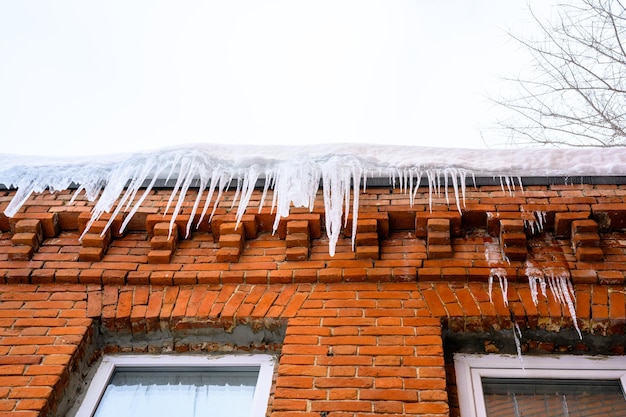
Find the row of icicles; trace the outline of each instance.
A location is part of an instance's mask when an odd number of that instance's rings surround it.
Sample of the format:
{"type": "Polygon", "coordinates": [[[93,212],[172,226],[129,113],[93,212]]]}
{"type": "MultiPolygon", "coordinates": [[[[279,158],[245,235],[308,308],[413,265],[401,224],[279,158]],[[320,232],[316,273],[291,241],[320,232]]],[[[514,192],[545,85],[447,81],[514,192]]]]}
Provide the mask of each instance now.
{"type": "MultiPolygon", "coordinates": [[[[534,266],[531,261],[527,261],[525,271],[527,278],[532,300],[535,306],[538,306],[539,301],[538,297],[540,293],[544,298],[548,298],[548,291],[552,296],[554,301],[567,307],[579,337],[582,341],[582,334],[578,325],[575,306],[576,298],[569,271],[562,268],[551,268],[541,269],[534,266]]],[[[485,243],[485,258],[491,267],[488,282],[488,290],[490,301],[492,301],[493,282],[497,279],[500,287],[504,305],[508,307],[508,289],[507,270],[501,266],[503,262],[509,262],[502,250],[498,240],[494,238],[494,241],[485,243]]],[[[525,226],[534,234],[542,231],[546,220],[546,212],[533,212],[534,220],[525,220],[525,226]]],[[[522,332],[517,322],[513,319],[512,330],[518,356],[522,362],[521,342],[522,332]]]]}

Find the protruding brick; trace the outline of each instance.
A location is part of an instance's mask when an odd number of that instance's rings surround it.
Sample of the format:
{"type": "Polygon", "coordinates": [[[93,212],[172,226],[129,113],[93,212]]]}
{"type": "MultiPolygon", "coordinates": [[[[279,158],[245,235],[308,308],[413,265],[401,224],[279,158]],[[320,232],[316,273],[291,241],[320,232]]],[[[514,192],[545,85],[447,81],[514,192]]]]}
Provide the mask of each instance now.
{"type": "Polygon", "coordinates": [[[104,255],[104,249],[100,247],[81,247],[79,251],[79,261],[84,262],[97,262],[101,260],[104,255]]]}
{"type": "Polygon", "coordinates": [[[110,232],[106,231],[102,236],[96,233],[86,233],[82,239],[82,243],[83,247],[98,247],[104,249],[108,248],[111,242],[110,232]]]}
{"type": "Polygon", "coordinates": [[[175,224],[170,230],[170,222],[160,222],[155,224],[153,230],[153,236],[163,236],[167,237],[170,236],[177,240],[178,238],[178,229],[175,224]]]}
{"type": "Polygon", "coordinates": [[[43,232],[42,228],[41,221],[36,219],[25,219],[19,221],[15,224],[15,228],[14,233],[33,233],[37,234],[41,241],[43,237],[43,232]]]}
{"type": "Polygon", "coordinates": [[[288,261],[304,261],[308,259],[309,253],[309,247],[290,247],[286,249],[286,254],[285,259],[288,261]]]}
{"type": "Polygon", "coordinates": [[[513,246],[516,247],[525,247],[527,239],[525,233],[501,233],[501,244],[507,247],[513,246]]]}
{"type": "Polygon", "coordinates": [[[237,248],[241,249],[243,245],[243,236],[240,234],[224,234],[220,236],[219,242],[220,248],[237,248]]]}
{"type": "Polygon", "coordinates": [[[427,249],[428,257],[430,259],[441,259],[453,257],[452,256],[453,253],[451,245],[429,245],[427,249]]]}
{"type": "Polygon", "coordinates": [[[9,220],[12,230],[15,230],[15,224],[19,221],[26,219],[35,219],[41,221],[41,225],[43,233],[43,238],[51,238],[57,236],[59,232],[58,217],[57,213],[42,213],[31,212],[27,213],[17,213],[11,218],[9,220]]]}
{"type": "Polygon", "coordinates": [[[419,212],[415,214],[415,232],[417,237],[424,238],[427,236],[428,227],[427,226],[429,220],[444,219],[450,221],[450,232],[451,236],[459,236],[462,234],[461,225],[461,217],[460,213],[453,211],[433,212],[425,212],[423,213],[419,212]]]}
{"type": "Polygon", "coordinates": [[[242,226],[243,225],[236,225],[238,224],[233,222],[231,223],[222,223],[220,226],[220,236],[227,234],[236,234],[241,235],[243,236],[245,232],[242,226]]]}
{"type": "Polygon", "coordinates": [[[38,248],[40,243],[38,237],[36,233],[28,232],[23,233],[18,233],[14,234],[11,238],[11,243],[16,246],[19,245],[23,245],[28,246],[32,248],[38,248]]]}
{"type": "Polygon", "coordinates": [[[237,225],[235,215],[215,215],[211,222],[211,229],[214,239],[218,240],[222,232],[222,224],[229,224],[225,230],[224,228],[224,233],[241,233],[246,239],[253,239],[257,237],[258,231],[258,227],[256,217],[255,215],[243,215],[238,226],[237,225]]]}
{"type": "Polygon", "coordinates": [[[373,233],[371,232],[377,233],[378,225],[378,221],[375,219],[359,219],[357,222],[357,233],[373,233]]]}
{"type": "Polygon", "coordinates": [[[427,237],[427,241],[428,245],[450,245],[451,241],[449,232],[437,231],[429,231],[427,237]]]}
{"type": "Polygon", "coordinates": [[[571,231],[572,235],[582,233],[591,233],[598,234],[598,225],[596,221],[589,219],[585,220],[578,220],[572,221],[571,226],[571,231]]]}
{"type": "Polygon", "coordinates": [[[156,250],[175,250],[177,245],[177,241],[173,236],[169,237],[160,235],[156,235],[150,239],[150,243],[151,249],[156,250]]]}
{"type": "Polygon", "coordinates": [[[528,256],[528,252],[526,247],[519,247],[512,246],[506,247],[504,249],[505,256],[511,261],[525,261],[528,256]]]}
{"type": "Polygon", "coordinates": [[[427,255],[429,259],[440,259],[452,257],[451,234],[450,227],[451,223],[450,218],[432,218],[427,220],[427,255]]]}
{"type": "Polygon", "coordinates": [[[591,213],[587,212],[560,212],[555,214],[555,233],[556,237],[561,237],[563,238],[571,236],[571,225],[573,221],[577,220],[581,220],[588,219],[591,213]]]}
{"type": "Polygon", "coordinates": [[[515,233],[524,233],[524,221],[521,219],[500,219],[500,234],[515,233]]]}
{"type": "Polygon", "coordinates": [[[356,246],[356,259],[379,259],[380,255],[379,250],[379,245],[373,246],[356,246]]]}
{"type": "Polygon", "coordinates": [[[604,255],[602,249],[599,247],[578,247],[576,250],[576,257],[579,262],[599,262],[603,260],[604,255]]]}
{"type": "Polygon", "coordinates": [[[170,250],[151,250],[148,254],[148,263],[153,264],[160,264],[169,263],[173,252],[170,250]]]}
{"type": "Polygon", "coordinates": [[[379,246],[379,238],[377,232],[357,232],[356,239],[356,246],[379,246]]]}
{"type": "Polygon", "coordinates": [[[121,227],[124,221],[125,215],[124,213],[118,214],[114,220],[109,223],[112,215],[111,213],[103,213],[98,220],[91,222],[92,213],[85,211],[79,213],[77,219],[78,229],[81,234],[85,232],[87,225],[89,225],[88,233],[100,234],[107,229],[113,238],[119,238],[123,236],[123,232],[121,231],[121,227]]]}
{"type": "Polygon", "coordinates": [[[219,249],[216,254],[216,258],[217,262],[237,262],[241,254],[241,249],[238,247],[225,247],[219,249]]]}
{"type": "Polygon", "coordinates": [[[432,218],[432,219],[428,219],[427,226],[428,233],[429,232],[448,232],[449,234],[450,228],[450,219],[432,218]]]}
{"type": "Polygon", "coordinates": [[[8,253],[8,259],[11,261],[27,261],[31,259],[34,252],[34,250],[32,247],[23,245],[8,247],[7,251],[8,253]]]}
{"type": "Polygon", "coordinates": [[[307,221],[303,220],[296,220],[292,221],[288,221],[287,224],[287,234],[293,234],[300,233],[309,234],[309,226],[307,221]]]}
{"type": "Polygon", "coordinates": [[[600,236],[596,233],[575,233],[572,237],[572,244],[574,248],[587,247],[599,247],[600,243],[600,236]]]}
{"type": "Polygon", "coordinates": [[[285,241],[287,248],[302,247],[309,247],[310,242],[308,233],[296,233],[292,234],[287,234],[285,241]]]}

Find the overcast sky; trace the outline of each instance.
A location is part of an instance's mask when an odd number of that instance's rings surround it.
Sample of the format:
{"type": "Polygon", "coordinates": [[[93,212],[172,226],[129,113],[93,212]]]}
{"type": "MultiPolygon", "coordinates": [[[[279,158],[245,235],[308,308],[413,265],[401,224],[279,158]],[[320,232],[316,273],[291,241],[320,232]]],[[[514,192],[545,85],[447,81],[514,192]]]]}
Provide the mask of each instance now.
{"type": "MultiPolygon", "coordinates": [[[[505,31],[528,32],[527,0],[296,1],[292,0],[204,1],[145,1],[27,0],[0,2],[0,139],[3,153],[70,155],[138,151],[191,143],[262,144],[371,143],[425,146],[484,147],[480,132],[491,125],[497,115],[485,98],[502,90],[498,77],[515,73],[528,62],[526,54],[506,36],[505,31]]],[[[547,14],[552,1],[530,2],[539,14],[547,14]]]]}

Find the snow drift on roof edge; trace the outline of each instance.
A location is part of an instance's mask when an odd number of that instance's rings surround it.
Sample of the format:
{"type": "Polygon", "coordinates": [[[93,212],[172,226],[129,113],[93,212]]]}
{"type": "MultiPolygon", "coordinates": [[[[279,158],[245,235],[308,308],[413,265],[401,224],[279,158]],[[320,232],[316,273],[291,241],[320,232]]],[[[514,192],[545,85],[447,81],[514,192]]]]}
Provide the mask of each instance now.
{"type": "MultiPolygon", "coordinates": [[[[325,223],[332,256],[342,227],[351,210],[356,223],[359,193],[352,190],[352,185],[368,177],[386,177],[409,194],[411,201],[422,180],[427,182],[431,194],[443,187],[448,199],[448,184],[452,186],[457,208],[461,208],[466,176],[492,176],[510,178],[525,176],[594,176],[626,174],[626,148],[525,149],[486,150],[343,144],[310,146],[233,146],[200,144],[129,155],[112,155],[67,159],[0,155],[0,184],[16,187],[17,191],[4,213],[12,217],[33,192],[64,190],[75,184],[80,186],[76,193],[84,191],[90,201],[96,201],[91,221],[95,221],[105,212],[126,212],[129,220],[159,179],[175,180],[165,213],[172,212],[172,225],[190,187],[200,188],[189,219],[199,212],[202,219],[210,218],[218,204],[223,191],[236,181],[239,204],[237,218],[242,217],[258,178],[265,178],[262,206],[269,189],[273,190],[271,206],[276,212],[275,229],[280,218],[288,216],[290,205],[312,209],[321,182],[326,216],[325,223]],[[201,208],[202,196],[206,197],[201,208]]],[[[186,228],[190,233],[191,223],[186,228]]]]}

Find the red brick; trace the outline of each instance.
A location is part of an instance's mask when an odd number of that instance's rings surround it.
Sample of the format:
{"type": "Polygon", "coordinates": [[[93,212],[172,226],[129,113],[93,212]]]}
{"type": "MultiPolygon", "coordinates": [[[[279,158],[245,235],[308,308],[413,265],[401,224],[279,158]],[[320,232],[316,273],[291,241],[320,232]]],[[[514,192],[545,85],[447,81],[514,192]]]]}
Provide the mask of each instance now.
{"type": "Polygon", "coordinates": [[[15,246],[7,248],[8,258],[11,261],[27,261],[31,259],[34,252],[33,247],[29,246],[25,246],[15,246]]]}
{"type": "Polygon", "coordinates": [[[151,250],[148,254],[148,263],[153,264],[160,264],[169,263],[173,254],[171,250],[151,250]]]}

